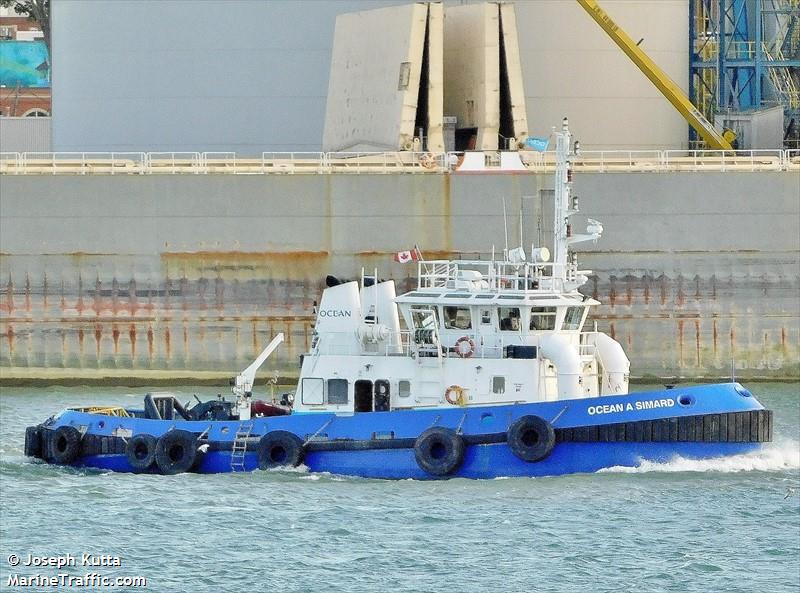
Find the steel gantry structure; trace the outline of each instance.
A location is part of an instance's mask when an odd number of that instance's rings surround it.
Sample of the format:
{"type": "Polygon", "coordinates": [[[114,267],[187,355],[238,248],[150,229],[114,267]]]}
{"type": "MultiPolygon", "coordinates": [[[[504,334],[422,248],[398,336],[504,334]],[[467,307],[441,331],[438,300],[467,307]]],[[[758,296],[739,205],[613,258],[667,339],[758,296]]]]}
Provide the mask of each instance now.
{"type": "MultiPolygon", "coordinates": [[[[689,24],[690,96],[694,104],[713,122],[715,113],[736,112],[783,105],[785,120],[785,139],[790,148],[800,148],[793,143],[800,142],[800,0],[689,0],[690,16],[689,24]]],[[[691,138],[696,141],[697,136],[692,129],[691,138]]]]}

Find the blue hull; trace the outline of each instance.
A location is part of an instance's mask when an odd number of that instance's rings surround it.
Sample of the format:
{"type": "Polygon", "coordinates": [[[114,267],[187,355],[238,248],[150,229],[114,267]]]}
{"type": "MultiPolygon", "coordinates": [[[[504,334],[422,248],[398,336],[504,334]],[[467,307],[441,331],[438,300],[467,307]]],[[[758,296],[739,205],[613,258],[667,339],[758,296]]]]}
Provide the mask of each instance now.
{"type": "MultiPolygon", "coordinates": [[[[133,435],[146,434],[158,438],[174,429],[199,434],[209,449],[197,459],[190,471],[208,474],[259,469],[258,437],[277,431],[287,431],[304,444],[303,463],[310,471],[371,478],[400,479],[438,479],[446,476],[482,479],[519,476],[547,476],[592,472],[616,466],[636,467],[644,461],[665,462],[676,456],[697,460],[752,452],[771,439],[771,415],[744,387],[731,383],[638,393],[620,396],[498,406],[407,410],[337,415],[327,413],[303,414],[253,419],[248,448],[234,460],[230,451],[241,423],[111,417],[66,410],[43,429],[52,432],[62,426],[76,427],[83,435],[110,443],[108,453],[80,455],[69,465],[125,472],[135,471],[120,448],[128,441],[119,434],[133,435]],[[423,470],[418,454],[420,434],[432,428],[447,430],[465,443],[457,464],[442,475],[423,470]],[[545,420],[553,429],[554,440],[543,458],[525,462],[511,444],[510,430],[519,419],[532,416],[545,420]]],[[[160,473],[155,465],[143,471],[160,473]]]]}
{"type": "MultiPolygon", "coordinates": [[[[517,458],[506,444],[477,445],[468,447],[461,468],[447,476],[475,479],[489,479],[501,477],[533,477],[554,476],[577,473],[591,473],[614,467],[638,467],[643,461],[663,463],[677,456],[688,459],[708,459],[749,453],[760,449],[761,443],[571,443],[558,444],[546,459],[536,463],[527,463],[517,458]]],[[[413,450],[379,450],[375,451],[345,451],[308,453],[304,462],[310,472],[323,472],[340,475],[382,479],[440,479],[422,470],[417,464],[413,450]]],[[[133,472],[125,455],[98,455],[83,458],[76,466],[123,472],[133,472]]],[[[223,452],[210,452],[194,471],[198,473],[231,473],[231,454],[223,452]]],[[[258,471],[258,461],[256,453],[247,453],[245,463],[245,471],[258,471]]]]}

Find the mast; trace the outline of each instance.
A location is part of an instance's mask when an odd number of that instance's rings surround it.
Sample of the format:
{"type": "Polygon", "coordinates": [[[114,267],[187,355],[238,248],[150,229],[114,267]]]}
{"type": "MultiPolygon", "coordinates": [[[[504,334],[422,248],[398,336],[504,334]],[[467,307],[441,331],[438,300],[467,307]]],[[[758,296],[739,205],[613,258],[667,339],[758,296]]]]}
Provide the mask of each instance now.
{"type": "Polygon", "coordinates": [[[571,134],[568,127],[568,120],[565,116],[562,123],[562,131],[556,134],[557,143],[556,148],[556,163],[554,217],[554,245],[553,276],[565,281],[567,276],[568,248],[567,240],[569,233],[568,217],[571,213],[569,209],[572,180],[571,164],[569,160],[571,141],[571,134]]]}
{"type": "Polygon", "coordinates": [[[572,143],[566,116],[562,122],[562,130],[557,134],[554,213],[554,246],[553,277],[560,279],[561,289],[567,291],[576,289],[587,281],[588,270],[578,271],[577,254],[573,252],[570,257],[569,246],[576,243],[588,241],[598,241],[604,229],[599,221],[589,218],[585,233],[574,233],[568,218],[579,211],[578,197],[571,195],[573,178],[571,156],[579,154],[579,142],[572,143]]]}

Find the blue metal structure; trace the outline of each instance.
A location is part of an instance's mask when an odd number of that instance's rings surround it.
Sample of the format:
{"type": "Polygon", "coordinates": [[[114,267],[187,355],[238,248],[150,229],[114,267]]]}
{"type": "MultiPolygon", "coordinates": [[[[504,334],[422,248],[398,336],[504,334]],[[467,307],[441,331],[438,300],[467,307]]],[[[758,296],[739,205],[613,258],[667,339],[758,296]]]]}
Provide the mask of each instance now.
{"type": "MultiPolygon", "coordinates": [[[[712,122],[716,113],[731,111],[744,111],[778,105],[784,106],[786,127],[800,125],[800,0],[690,0],[689,32],[690,72],[689,87],[691,99],[712,122]]],[[[696,134],[690,130],[690,138],[696,141],[696,134]]]]}

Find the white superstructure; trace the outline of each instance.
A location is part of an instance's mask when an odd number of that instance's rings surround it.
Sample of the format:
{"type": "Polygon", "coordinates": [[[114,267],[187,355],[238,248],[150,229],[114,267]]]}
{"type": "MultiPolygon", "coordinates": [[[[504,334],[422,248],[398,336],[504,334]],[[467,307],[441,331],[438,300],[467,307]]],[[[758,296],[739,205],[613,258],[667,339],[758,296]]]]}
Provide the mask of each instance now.
{"type": "Polygon", "coordinates": [[[326,289],[320,302],[312,349],[304,358],[294,404],[294,412],[357,412],[417,408],[504,404],[625,394],[628,388],[629,360],[618,343],[604,333],[582,330],[590,307],[600,303],[577,292],[589,272],[578,267],[576,254],[568,250],[571,244],[600,238],[603,225],[590,219],[585,234],[573,234],[569,219],[578,209],[577,199],[571,197],[572,172],[569,159],[574,152],[566,119],[557,138],[557,160],[554,214],[554,255],[552,263],[547,248],[532,246],[529,258],[522,247],[504,251],[502,260],[447,260],[419,261],[417,289],[397,297],[393,281],[375,283],[378,274],[358,282],[348,282],[326,289]]]}

